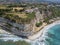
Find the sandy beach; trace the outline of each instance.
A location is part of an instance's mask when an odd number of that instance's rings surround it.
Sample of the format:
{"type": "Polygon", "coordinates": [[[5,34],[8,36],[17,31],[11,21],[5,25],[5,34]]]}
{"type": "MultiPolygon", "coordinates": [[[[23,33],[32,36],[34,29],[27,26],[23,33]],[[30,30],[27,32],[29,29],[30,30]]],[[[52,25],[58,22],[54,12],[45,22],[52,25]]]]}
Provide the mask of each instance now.
{"type": "Polygon", "coordinates": [[[57,21],[56,21],[46,26],[41,30],[35,34],[31,36],[28,37],[29,40],[34,40],[40,37],[41,35],[42,37],[43,32],[47,32],[45,31],[47,30],[53,26],[58,25],[56,24],[60,24],[60,20],[59,20],[57,21]]]}

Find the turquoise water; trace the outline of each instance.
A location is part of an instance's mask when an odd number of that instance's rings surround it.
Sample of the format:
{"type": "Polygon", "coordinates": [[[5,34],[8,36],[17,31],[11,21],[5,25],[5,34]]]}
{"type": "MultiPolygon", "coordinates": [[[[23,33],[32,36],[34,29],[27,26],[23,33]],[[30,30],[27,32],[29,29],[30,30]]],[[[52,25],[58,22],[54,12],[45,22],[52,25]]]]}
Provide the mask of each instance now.
{"type": "Polygon", "coordinates": [[[47,30],[44,30],[48,32],[42,32],[44,33],[42,37],[38,37],[40,38],[36,40],[33,45],[60,45],[60,24],[58,24],[54,26],[47,30]]]}
{"type": "Polygon", "coordinates": [[[60,24],[59,24],[57,25],[56,25],[49,29],[47,33],[47,38],[44,40],[46,40],[48,44],[45,45],[60,45],[60,24]]]}

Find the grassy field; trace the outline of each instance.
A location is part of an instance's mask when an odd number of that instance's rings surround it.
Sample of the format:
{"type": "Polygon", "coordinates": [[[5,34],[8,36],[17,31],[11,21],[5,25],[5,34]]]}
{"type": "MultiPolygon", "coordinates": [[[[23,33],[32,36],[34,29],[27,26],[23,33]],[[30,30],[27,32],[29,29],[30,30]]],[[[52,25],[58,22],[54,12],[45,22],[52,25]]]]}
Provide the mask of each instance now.
{"type": "Polygon", "coordinates": [[[9,15],[9,14],[16,15],[22,18],[27,18],[27,17],[26,13],[14,12],[12,13],[5,13],[9,15]]]}
{"type": "Polygon", "coordinates": [[[35,13],[33,12],[32,13],[27,13],[23,10],[23,11],[19,11],[20,10],[20,7],[17,9],[17,7],[15,7],[16,9],[13,9],[14,7],[7,7],[8,6],[2,5],[0,6],[0,17],[3,17],[7,19],[14,21],[14,22],[19,22],[20,23],[21,22],[21,23],[29,23],[33,19],[35,18],[35,13]],[[15,10],[14,12],[13,10],[15,10]],[[17,10],[16,10],[17,9],[17,10]]]}

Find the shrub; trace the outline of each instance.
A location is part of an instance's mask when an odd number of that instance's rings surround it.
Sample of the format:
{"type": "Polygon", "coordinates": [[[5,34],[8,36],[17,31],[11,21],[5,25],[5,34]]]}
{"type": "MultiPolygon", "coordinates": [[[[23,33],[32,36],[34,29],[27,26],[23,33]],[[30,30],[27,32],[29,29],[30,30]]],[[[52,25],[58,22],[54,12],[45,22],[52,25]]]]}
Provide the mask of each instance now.
{"type": "Polygon", "coordinates": [[[42,22],[38,22],[40,23],[36,23],[36,27],[38,27],[42,25],[42,22]]]}

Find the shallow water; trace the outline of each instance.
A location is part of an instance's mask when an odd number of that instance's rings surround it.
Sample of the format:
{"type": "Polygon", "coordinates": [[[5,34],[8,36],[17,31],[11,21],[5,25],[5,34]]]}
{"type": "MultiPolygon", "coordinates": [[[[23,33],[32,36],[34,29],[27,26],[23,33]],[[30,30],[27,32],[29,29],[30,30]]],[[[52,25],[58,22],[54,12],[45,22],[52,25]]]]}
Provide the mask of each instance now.
{"type": "Polygon", "coordinates": [[[58,24],[54,26],[47,30],[45,31],[48,31],[44,33],[42,37],[39,37],[39,40],[38,38],[35,42],[34,40],[35,44],[33,45],[60,45],[60,24],[58,24]]]}
{"type": "Polygon", "coordinates": [[[45,39],[49,44],[50,45],[60,45],[60,24],[56,25],[49,29],[47,33],[47,38],[45,39]]]}
{"type": "MultiPolygon", "coordinates": [[[[58,24],[52,27],[47,30],[44,31],[42,35],[42,36],[37,39],[33,41],[31,41],[31,44],[34,45],[60,45],[60,24],[58,24]]],[[[5,41],[8,40],[13,40],[15,41],[20,40],[24,40],[22,38],[15,36],[11,34],[0,34],[0,39],[5,40],[5,41]]]]}

